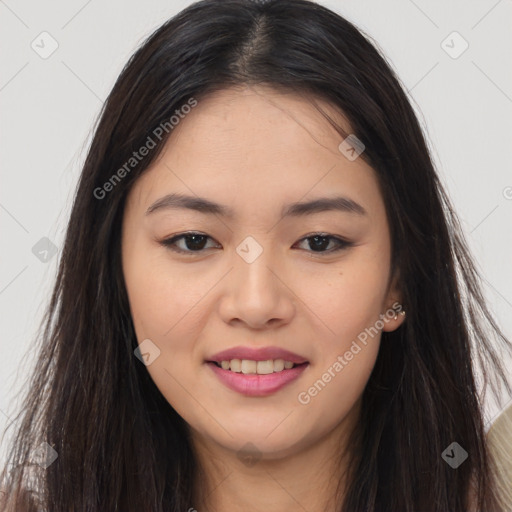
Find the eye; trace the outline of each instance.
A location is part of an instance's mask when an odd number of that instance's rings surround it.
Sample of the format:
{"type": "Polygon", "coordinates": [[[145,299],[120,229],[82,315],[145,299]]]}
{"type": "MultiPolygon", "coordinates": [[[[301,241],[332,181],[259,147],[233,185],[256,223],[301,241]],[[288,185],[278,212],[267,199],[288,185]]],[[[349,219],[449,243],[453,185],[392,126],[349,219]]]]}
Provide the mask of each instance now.
{"type": "Polygon", "coordinates": [[[333,236],[326,233],[314,233],[303,238],[300,242],[309,241],[308,246],[313,250],[309,252],[324,253],[331,253],[339,251],[345,249],[354,245],[353,243],[342,239],[338,237],[333,236]],[[328,250],[324,250],[334,241],[335,243],[335,247],[328,250]]]}
{"type": "MultiPolygon", "coordinates": [[[[166,239],[159,243],[175,252],[188,254],[204,252],[207,239],[214,240],[207,235],[195,232],[189,232],[166,239]],[[177,242],[184,242],[184,247],[178,247],[177,242]]],[[[345,249],[354,245],[353,243],[325,233],[314,233],[306,237],[302,238],[299,242],[309,241],[308,244],[312,250],[307,252],[322,253],[331,253],[345,249]],[[332,242],[335,242],[335,247],[326,250],[332,242]]]]}
{"type": "Polygon", "coordinates": [[[169,239],[164,240],[160,242],[163,245],[176,252],[181,253],[198,253],[202,252],[205,247],[205,241],[212,238],[208,236],[200,233],[190,232],[175,236],[169,239]],[[184,241],[185,248],[176,246],[176,241],[184,241]]]}

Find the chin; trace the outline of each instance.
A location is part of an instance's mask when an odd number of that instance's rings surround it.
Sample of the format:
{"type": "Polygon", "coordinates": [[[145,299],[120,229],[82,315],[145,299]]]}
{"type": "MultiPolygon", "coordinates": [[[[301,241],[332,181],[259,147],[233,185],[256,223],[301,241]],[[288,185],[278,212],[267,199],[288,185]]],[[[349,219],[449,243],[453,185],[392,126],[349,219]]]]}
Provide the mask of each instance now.
{"type": "Polygon", "coordinates": [[[261,458],[267,460],[279,459],[292,455],[299,450],[303,449],[308,443],[312,433],[296,431],[293,429],[293,425],[289,425],[285,428],[275,428],[280,423],[274,423],[273,427],[263,430],[256,428],[248,428],[230,429],[231,437],[227,434],[220,439],[218,438],[214,440],[226,449],[236,452],[237,454],[242,451],[254,451],[261,458]]]}

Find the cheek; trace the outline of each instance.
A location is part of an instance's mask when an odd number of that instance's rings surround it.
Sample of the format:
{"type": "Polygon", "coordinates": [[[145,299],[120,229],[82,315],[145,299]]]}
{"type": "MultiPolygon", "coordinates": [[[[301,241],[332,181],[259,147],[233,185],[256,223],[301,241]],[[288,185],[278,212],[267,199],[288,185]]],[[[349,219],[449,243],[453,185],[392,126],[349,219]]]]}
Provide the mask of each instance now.
{"type": "Polygon", "coordinates": [[[349,413],[363,393],[376,361],[380,347],[381,331],[378,324],[379,314],[373,300],[355,300],[352,295],[346,297],[351,300],[344,302],[343,293],[338,306],[344,313],[327,318],[332,330],[337,334],[317,339],[319,346],[316,363],[311,365],[309,373],[297,395],[297,400],[304,409],[304,413],[312,418],[322,417],[323,427],[326,431],[333,427],[349,413]]]}
{"type": "Polygon", "coordinates": [[[204,304],[201,300],[213,283],[205,287],[204,280],[190,274],[170,269],[168,262],[155,260],[149,261],[148,251],[127,256],[124,267],[125,279],[136,336],[139,344],[148,339],[151,340],[151,351],[157,355],[146,368],[156,386],[172,407],[188,422],[194,424],[198,423],[198,409],[190,406],[194,401],[191,397],[201,396],[201,390],[193,377],[195,350],[195,340],[199,338],[204,326],[200,323],[204,315],[204,304]]]}
{"type": "Polygon", "coordinates": [[[186,332],[190,338],[190,333],[199,327],[197,321],[199,317],[200,302],[207,292],[210,285],[204,278],[200,278],[192,272],[172,266],[168,260],[152,249],[128,254],[125,258],[123,267],[132,315],[138,340],[145,338],[154,338],[160,340],[164,345],[169,344],[171,340],[183,339],[182,333],[186,332]],[[152,257],[152,253],[158,255],[152,257]]]}
{"type": "Polygon", "coordinates": [[[334,351],[347,350],[352,340],[367,328],[374,326],[384,312],[383,307],[385,299],[388,277],[386,262],[375,258],[367,258],[359,257],[348,259],[337,269],[329,270],[314,277],[301,277],[295,281],[295,289],[300,297],[305,297],[304,301],[308,309],[313,312],[320,321],[318,325],[323,329],[317,338],[324,339],[323,353],[330,354],[334,351]]]}
{"type": "Polygon", "coordinates": [[[310,374],[298,397],[298,401],[313,415],[322,414],[327,424],[332,424],[349,411],[363,392],[374,366],[379,350],[382,326],[381,313],[386,291],[388,275],[383,269],[388,269],[384,261],[374,258],[359,258],[346,263],[342,271],[337,271],[329,280],[326,285],[317,287],[315,294],[310,286],[302,292],[308,299],[308,306],[317,313],[321,321],[323,335],[319,333],[316,339],[318,345],[316,364],[312,366],[310,374]]]}
{"type": "Polygon", "coordinates": [[[314,435],[320,437],[328,433],[342,422],[347,422],[357,421],[356,406],[359,402],[366,386],[377,357],[379,346],[380,337],[376,336],[369,345],[357,344],[360,346],[348,344],[353,349],[348,351],[353,359],[348,360],[346,356],[347,351],[334,354],[324,367],[315,369],[305,386],[296,397],[300,408],[298,415],[303,419],[304,423],[311,423],[309,428],[314,435]]]}
{"type": "Polygon", "coordinates": [[[186,420],[193,419],[187,417],[190,407],[190,395],[199,396],[200,389],[196,389],[196,382],[193,376],[199,356],[196,343],[204,328],[205,310],[205,293],[215,283],[209,283],[191,272],[173,267],[166,258],[161,255],[152,256],[150,248],[127,254],[124,264],[125,279],[136,336],[139,344],[148,339],[152,341],[148,344],[157,355],[146,368],[156,385],[167,400],[186,420]]]}

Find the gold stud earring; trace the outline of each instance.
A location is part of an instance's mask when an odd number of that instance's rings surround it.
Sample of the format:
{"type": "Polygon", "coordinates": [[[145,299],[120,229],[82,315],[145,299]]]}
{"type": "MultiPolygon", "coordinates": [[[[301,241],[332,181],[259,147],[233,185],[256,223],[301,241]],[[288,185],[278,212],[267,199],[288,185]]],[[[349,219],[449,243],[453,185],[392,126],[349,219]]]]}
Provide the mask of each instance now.
{"type": "MultiPolygon", "coordinates": [[[[394,315],[393,320],[397,320],[398,316],[397,317],[397,312],[395,311],[394,315]]],[[[404,310],[402,310],[401,312],[400,310],[400,315],[405,316],[405,314],[406,314],[404,310]]]]}

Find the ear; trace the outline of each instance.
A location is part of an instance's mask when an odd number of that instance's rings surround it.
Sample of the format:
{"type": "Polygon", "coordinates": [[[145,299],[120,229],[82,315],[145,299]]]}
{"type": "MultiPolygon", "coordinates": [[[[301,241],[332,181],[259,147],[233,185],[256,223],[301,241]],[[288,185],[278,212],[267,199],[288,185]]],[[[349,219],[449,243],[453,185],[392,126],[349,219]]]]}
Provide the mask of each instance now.
{"type": "Polygon", "coordinates": [[[383,311],[380,317],[383,319],[384,323],[383,331],[390,332],[396,330],[405,320],[405,310],[402,301],[402,293],[399,286],[399,273],[398,270],[392,280],[391,284],[388,288],[388,292],[383,303],[383,311]]]}

